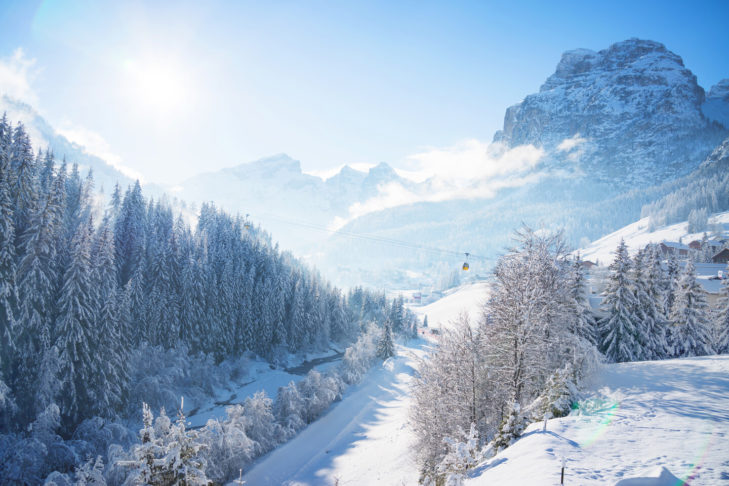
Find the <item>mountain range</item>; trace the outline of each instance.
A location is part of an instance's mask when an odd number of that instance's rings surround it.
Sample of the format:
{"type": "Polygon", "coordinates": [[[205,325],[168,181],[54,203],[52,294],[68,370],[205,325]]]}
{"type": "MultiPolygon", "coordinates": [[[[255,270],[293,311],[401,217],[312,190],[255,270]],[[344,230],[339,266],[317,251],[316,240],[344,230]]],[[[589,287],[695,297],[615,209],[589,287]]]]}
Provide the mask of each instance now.
{"type": "MultiPolygon", "coordinates": [[[[496,257],[509,246],[512,232],[522,224],[564,229],[568,241],[575,246],[601,237],[653,210],[658,224],[668,219],[682,184],[697,187],[717,178],[706,161],[703,171],[698,168],[729,135],[729,78],[705,91],[680,57],[658,42],[631,38],[599,51],[580,49],[567,51],[539,89],[505,111],[503,128],[496,133],[483,159],[496,168],[460,186],[448,186],[451,182],[435,176],[423,181],[410,180],[384,162],[363,172],[346,165],[329,179],[303,173],[300,162],[284,154],[193,177],[176,187],[151,187],[160,195],[163,191],[188,202],[212,201],[225,209],[247,215],[256,224],[261,224],[281,246],[307,258],[336,283],[408,288],[433,284],[458,270],[466,252],[470,252],[472,273],[486,274],[496,257]],[[519,152],[538,155],[525,166],[519,152]]],[[[30,107],[4,98],[2,103],[18,113],[54,151],[93,169],[96,180],[106,188],[119,179],[123,185],[131,181],[110,165],[60,136],[30,107]]],[[[683,213],[706,201],[693,198],[692,205],[682,207],[683,213]]]]}

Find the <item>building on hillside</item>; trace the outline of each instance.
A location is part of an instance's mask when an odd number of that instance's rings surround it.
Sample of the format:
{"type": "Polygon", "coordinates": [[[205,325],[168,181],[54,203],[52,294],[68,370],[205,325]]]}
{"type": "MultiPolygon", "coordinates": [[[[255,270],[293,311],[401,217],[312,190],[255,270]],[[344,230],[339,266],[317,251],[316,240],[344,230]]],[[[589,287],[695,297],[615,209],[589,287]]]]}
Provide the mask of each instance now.
{"type": "Polygon", "coordinates": [[[581,263],[582,268],[589,272],[592,268],[596,266],[596,264],[595,263],[588,260],[581,260],[580,265],[581,263]]]}
{"type": "Polygon", "coordinates": [[[701,286],[704,291],[709,306],[714,309],[718,308],[723,278],[728,278],[725,274],[726,264],[708,263],[695,263],[697,279],[696,280],[701,286]]]}
{"type": "Polygon", "coordinates": [[[729,263],[729,248],[724,248],[713,256],[711,261],[715,264],[725,264],[729,263]]]}
{"type": "MultiPolygon", "coordinates": [[[[715,252],[719,251],[722,247],[722,243],[716,240],[707,240],[707,244],[711,250],[711,251],[715,252]]],[[[699,251],[702,250],[702,242],[699,240],[695,240],[691,242],[688,245],[691,249],[699,251]]]]}
{"type": "Polygon", "coordinates": [[[668,257],[669,255],[673,255],[679,257],[684,257],[688,256],[690,248],[686,245],[676,242],[672,242],[664,241],[659,244],[660,251],[664,257],[668,257]]]}

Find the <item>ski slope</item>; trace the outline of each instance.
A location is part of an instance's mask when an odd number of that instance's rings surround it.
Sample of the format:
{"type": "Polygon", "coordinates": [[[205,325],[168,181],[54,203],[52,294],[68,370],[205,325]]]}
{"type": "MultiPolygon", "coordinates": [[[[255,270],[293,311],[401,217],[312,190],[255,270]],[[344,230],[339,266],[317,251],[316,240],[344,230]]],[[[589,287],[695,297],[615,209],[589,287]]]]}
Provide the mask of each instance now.
{"type": "Polygon", "coordinates": [[[428,305],[420,307],[411,307],[412,311],[422,318],[427,315],[430,329],[448,329],[449,324],[457,320],[460,314],[467,314],[473,325],[480,316],[481,311],[488,295],[488,282],[478,282],[476,283],[463,285],[455,289],[442,298],[428,305]]]}
{"type": "Polygon", "coordinates": [[[536,485],[559,485],[562,457],[566,460],[565,485],[615,485],[626,486],[679,485],[686,481],[692,485],[712,485],[729,484],[729,355],[707,357],[607,365],[597,376],[579,410],[567,417],[548,421],[547,433],[542,432],[542,423],[530,425],[524,436],[512,446],[477,468],[466,482],[468,486],[503,484],[536,485]]]}

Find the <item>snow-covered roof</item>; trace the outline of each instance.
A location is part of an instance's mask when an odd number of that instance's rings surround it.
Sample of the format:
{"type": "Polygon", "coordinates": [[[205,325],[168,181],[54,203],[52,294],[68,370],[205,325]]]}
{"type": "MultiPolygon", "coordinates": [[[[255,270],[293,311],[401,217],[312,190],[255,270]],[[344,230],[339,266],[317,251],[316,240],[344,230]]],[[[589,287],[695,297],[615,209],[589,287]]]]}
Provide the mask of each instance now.
{"type": "Polygon", "coordinates": [[[677,242],[664,241],[665,240],[660,243],[666,246],[666,247],[685,250],[689,250],[689,248],[687,245],[677,242]]]}

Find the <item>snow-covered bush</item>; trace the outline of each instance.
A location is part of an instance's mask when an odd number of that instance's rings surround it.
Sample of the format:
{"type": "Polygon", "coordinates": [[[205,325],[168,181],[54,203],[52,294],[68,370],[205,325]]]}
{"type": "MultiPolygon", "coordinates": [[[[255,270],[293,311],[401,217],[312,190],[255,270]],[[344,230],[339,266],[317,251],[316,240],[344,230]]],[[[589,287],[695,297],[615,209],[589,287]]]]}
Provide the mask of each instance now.
{"type": "Polygon", "coordinates": [[[226,409],[228,416],[227,420],[222,421],[216,420],[209,420],[205,427],[200,430],[200,441],[206,444],[206,448],[201,453],[207,464],[206,472],[209,478],[220,483],[224,483],[232,478],[237,474],[239,469],[250,463],[255,456],[257,444],[247,436],[245,431],[246,423],[245,417],[242,413],[242,407],[229,407],[226,409]]]}
{"type": "Polygon", "coordinates": [[[297,384],[299,391],[304,403],[304,407],[302,411],[302,418],[307,423],[311,423],[317,418],[335,401],[341,399],[344,385],[341,379],[336,373],[332,373],[322,374],[315,370],[311,370],[306,377],[297,384]]]}
{"type": "Polygon", "coordinates": [[[458,441],[448,437],[443,440],[448,445],[448,452],[440,463],[436,469],[436,484],[442,484],[445,486],[463,486],[466,475],[466,472],[477,464],[481,458],[481,454],[479,450],[479,441],[478,432],[475,424],[472,424],[468,435],[462,434],[465,436],[464,441],[458,441]]]}
{"type": "Polygon", "coordinates": [[[377,343],[381,334],[381,330],[374,324],[370,323],[354,344],[347,348],[341,363],[338,368],[341,378],[348,384],[354,384],[359,383],[366,372],[373,366],[377,356],[377,343]]]}
{"type": "Polygon", "coordinates": [[[132,380],[132,395],[135,399],[129,402],[129,414],[133,415],[140,402],[148,403],[152,409],[159,409],[163,407],[170,410],[175,410],[178,404],[179,397],[184,395],[190,409],[194,409],[207,401],[217,388],[228,386],[231,380],[240,379],[246,375],[248,360],[245,356],[231,359],[216,364],[212,356],[203,354],[189,355],[184,347],[175,349],[165,349],[160,346],[151,346],[144,343],[130,355],[130,373],[132,380]]]}
{"type": "Polygon", "coordinates": [[[299,430],[305,426],[305,422],[302,416],[305,403],[296,384],[292,380],[286,387],[280,387],[274,404],[274,414],[277,422],[281,425],[283,434],[287,438],[293,437],[299,430]]]}
{"type": "Polygon", "coordinates": [[[203,447],[196,431],[187,431],[184,416],[180,410],[174,424],[163,414],[155,421],[152,413],[147,404],[143,404],[143,427],[140,431],[141,444],[134,447],[128,460],[121,462],[121,466],[129,468],[130,472],[123,484],[130,486],[140,484],[159,486],[172,485],[199,486],[211,484],[205,474],[205,461],[200,452],[203,447]]]}
{"type": "Polygon", "coordinates": [[[493,450],[497,453],[508,447],[519,438],[522,434],[526,425],[526,419],[522,413],[518,402],[514,402],[508,414],[502,423],[498,433],[494,438],[492,442],[493,450]]]}

